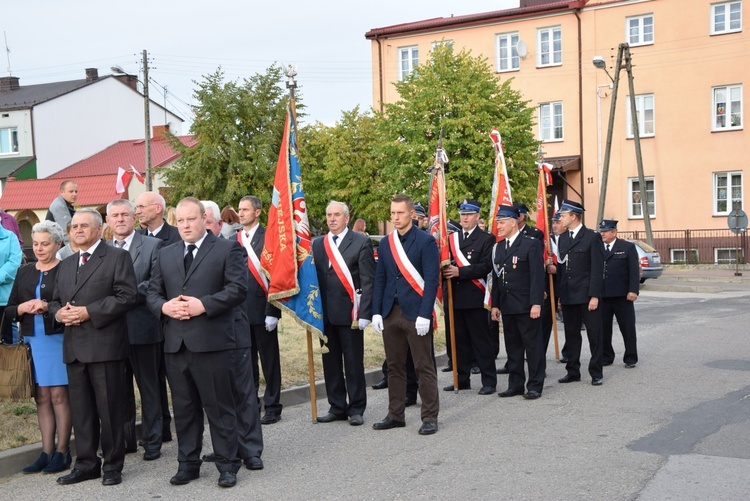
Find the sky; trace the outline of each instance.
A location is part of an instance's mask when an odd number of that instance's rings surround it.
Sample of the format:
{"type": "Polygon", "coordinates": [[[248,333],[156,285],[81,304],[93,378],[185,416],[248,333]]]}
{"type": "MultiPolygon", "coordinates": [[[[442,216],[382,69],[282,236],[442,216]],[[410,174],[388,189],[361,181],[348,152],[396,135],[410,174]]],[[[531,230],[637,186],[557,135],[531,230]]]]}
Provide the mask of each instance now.
{"type": "MultiPolygon", "coordinates": [[[[272,2],[215,0],[210,2],[193,0],[176,2],[136,0],[116,3],[97,0],[26,0],[6,3],[1,9],[0,30],[5,33],[0,43],[9,47],[10,73],[20,78],[20,86],[85,78],[84,68],[98,68],[100,76],[110,74],[112,65],[119,65],[128,73],[137,74],[141,67],[141,54],[144,49],[149,53],[150,98],[164,104],[163,87],[167,89],[167,108],[191,123],[190,105],[196,104],[193,94],[196,82],[221,67],[227,80],[236,80],[260,73],[276,62],[297,67],[297,80],[309,121],[319,121],[330,125],[339,119],[343,110],[372,107],[372,77],[371,42],[363,36],[370,29],[433,18],[478,13],[518,7],[518,0],[387,0],[372,2],[337,0],[272,2]]],[[[0,65],[2,77],[8,75],[8,59],[4,57],[0,65]]]]}

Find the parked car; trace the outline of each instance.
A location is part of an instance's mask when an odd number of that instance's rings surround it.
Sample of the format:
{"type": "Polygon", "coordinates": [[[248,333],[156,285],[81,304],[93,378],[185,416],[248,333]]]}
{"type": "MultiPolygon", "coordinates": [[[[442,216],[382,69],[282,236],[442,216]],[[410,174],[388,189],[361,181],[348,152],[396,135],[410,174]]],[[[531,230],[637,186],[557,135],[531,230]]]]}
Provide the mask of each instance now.
{"type": "Polygon", "coordinates": [[[663,272],[663,267],[661,263],[660,255],[656,249],[645,242],[637,240],[632,240],[628,239],[628,241],[634,243],[638,254],[641,267],[641,274],[640,283],[644,283],[647,279],[651,278],[655,279],[660,277],[663,272]]]}
{"type": "Polygon", "coordinates": [[[374,257],[376,263],[378,260],[378,249],[380,242],[384,237],[384,235],[369,235],[373,248],[374,252],[374,257]]]}

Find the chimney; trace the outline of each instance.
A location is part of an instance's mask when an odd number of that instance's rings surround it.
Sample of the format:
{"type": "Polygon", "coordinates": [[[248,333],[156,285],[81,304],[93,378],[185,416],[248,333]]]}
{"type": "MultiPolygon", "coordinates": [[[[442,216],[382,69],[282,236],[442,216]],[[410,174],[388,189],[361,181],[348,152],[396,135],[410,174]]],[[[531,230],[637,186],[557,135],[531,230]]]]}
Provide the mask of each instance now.
{"type": "Polygon", "coordinates": [[[169,125],[153,125],[153,140],[163,140],[167,137],[165,136],[170,132],[169,125]]]}
{"type": "Polygon", "coordinates": [[[93,81],[98,80],[98,69],[96,68],[87,68],[85,69],[86,77],[86,81],[89,82],[93,81]]]}
{"type": "Polygon", "coordinates": [[[0,77],[0,92],[6,92],[16,90],[20,88],[19,81],[19,77],[8,76],[6,77],[0,77]]]}

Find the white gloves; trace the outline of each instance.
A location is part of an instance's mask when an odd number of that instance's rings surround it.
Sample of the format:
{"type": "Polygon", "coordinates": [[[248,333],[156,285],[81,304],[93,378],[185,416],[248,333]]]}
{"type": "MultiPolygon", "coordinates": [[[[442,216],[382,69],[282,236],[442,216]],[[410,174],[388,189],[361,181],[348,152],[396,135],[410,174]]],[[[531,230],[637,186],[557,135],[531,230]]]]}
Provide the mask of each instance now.
{"type": "Polygon", "coordinates": [[[278,318],[271,316],[266,316],[265,319],[265,327],[268,332],[274,331],[273,330],[277,327],[279,320],[278,318]]]}
{"type": "Polygon", "coordinates": [[[422,317],[417,317],[415,324],[416,330],[418,335],[423,336],[427,334],[431,326],[432,320],[422,317]]]}
{"type": "Polygon", "coordinates": [[[358,322],[358,329],[360,330],[364,330],[371,322],[370,320],[364,319],[359,319],[358,322]]]}
{"type": "Polygon", "coordinates": [[[383,320],[381,315],[377,314],[372,316],[372,326],[373,328],[376,332],[377,333],[382,335],[383,331],[383,320]]]}

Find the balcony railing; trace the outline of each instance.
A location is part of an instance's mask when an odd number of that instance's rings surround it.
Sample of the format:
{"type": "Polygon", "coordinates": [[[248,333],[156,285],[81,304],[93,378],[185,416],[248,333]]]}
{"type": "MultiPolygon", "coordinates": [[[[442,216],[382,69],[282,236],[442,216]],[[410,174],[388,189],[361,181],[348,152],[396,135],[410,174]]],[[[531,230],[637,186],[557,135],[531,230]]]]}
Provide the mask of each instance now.
{"type": "MultiPolygon", "coordinates": [[[[736,264],[738,257],[741,264],[748,263],[748,255],[750,248],[750,237],[747,231],[739,234],[734,234],[728,229],[694,229],[690,230],[652,230],[654,246],[660,254],[662,263],[667,264],[736,264]]],[[[647,241],[645,231],[623,231],[618,233],[619,238],[647,241]]]]}

